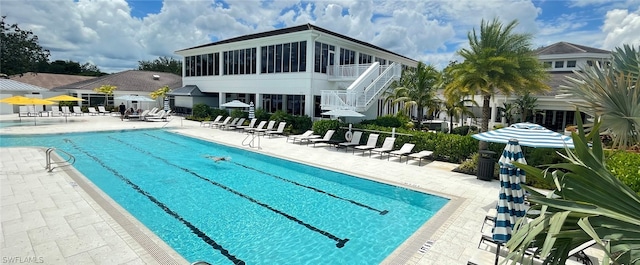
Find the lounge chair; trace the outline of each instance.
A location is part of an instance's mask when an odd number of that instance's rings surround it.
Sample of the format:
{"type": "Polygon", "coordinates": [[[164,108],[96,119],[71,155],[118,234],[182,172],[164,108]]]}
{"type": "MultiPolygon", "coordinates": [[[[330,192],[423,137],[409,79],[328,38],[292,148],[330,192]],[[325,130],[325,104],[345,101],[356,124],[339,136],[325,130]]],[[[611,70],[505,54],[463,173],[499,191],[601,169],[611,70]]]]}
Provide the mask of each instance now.
{"type": "Polygon", "coordinates": [[[111,113],[111,112],[106,110],[104,106],[98,106],[98,110],[100,114],[105,115],[111,113]]]}
{"type": "Polygon", "coordinates": [[[224,124],[222,124],[218,126],[220,130],[221,129],[224,130],[229,128],[229,126],[235,126],[236,124],[240,119],[241,118],[236,117],[231,120],[231,122],[224,124]]]}
{"type": "Polygon", "coordinates": [[[313,134],[313,130],[308,130],[303,133],[304,134],[294,135],[289,135],[286,140],[288,142],[290,138],[293,141],[291,142],[295,142],[296,139],[301,138],[307,137],[313,134]]]}
{"type": "Polygon", "coordinates": [[[419,152],[407,155],[408,158],[406,162],[407,164],[410,158],[414,159],[417,158],[419,159],[419,166],[421,165],[421,161],[424,157],[431,156],[433,153],[433,151],[424,150],[419,152]]]}
{"type": "Polygon", "coordinates": [[[244,123],[246,119],[247,118],[240,118],[235,124],[231,123],[227,126],[224,127],[224,129],[231,130],[235,130],[238,126],[242,126],[244,123]]]}
{"type": "Polygon", "coordinates": [[[80,116],[84,114],[84,112],[82,111],[80,106],[73,106],[73,114],[77,116],[80,116]]]}
{"type": "Polygon", "coordinates": [[[211,126],[212,122],[213,123],[219,122],[222,118],[222,115],[218,115],[213,121],[201,121],[200,126],[203,127],[211,126]]]}
{"type": "Polygon", "coordinates": [[[89,114],[92,115],[97,115],[100,113],[94,108],[96,107],[88,107],[89,114]]]}
{"type": "Polygon", "coordinates": [[[64,116],[70,116],[72,115],[72,111],[71,113],[69,106],[61,106],[62,112],[64,116]]]}
{"type": "Polygon", "coordinates": [[[26,117],[30,116],[29,108],[26,106],[19,106],[19,117],[26,117]]]}
{"type": "Polygon", "coordinates": [[[308,140],[307,144],[312,143],[314,143],[313,144],[315,148],[315,144],[320,143],[326,143],[330,142],[332,137],[335,132],[335,130],[328,130],[325,134],[323,138],[319,138],[311,139],[308,140]]]}
{"type": "Polygon", "coordinates": [[[247,133],[252,133],[256,130],[263,129],[267,123],[267,121],[262,121],[254,128],[244,128],[244,132],[247,133]]]}
{"type": "Polygon", "coordinates": [[[236,130],[239,130],[244,131],[244,128],[253,128],[255,125],[257,121],[256,117],[255,119],[254,117],[252,120],[251,118],[249,125],[242,125],[242,124],[238,126],[235,127],[236,130]]]}
{"type": "Polygon", "coordinates": [[[273,129],[275,125],[275,120],[270,120],[265,128],[259,129],[253,131],[259,135],[263,135],[264,136],[267,131],[273,130],[273,129]]]}
{"type": "Polygon", "coordinates": [[[219,122],[211,123],[211,128],[217,128],[222,125],[224,125],[230,122],[232,118],[231,116],[227,116],[223,121],[219,122]]]}
{"type": "Polygon", "coordinates": [[[415,144],[409,143],[405,143],[400,149],[389,152],[388,161],[390,158],[390,156],[399,156],[399,162],[401,162],[403,156],[410,154],[415,146],[415,144]]]}
{"type": "Polygon", "coordinates": [[[355,146],[353,152],[354,155],[356,149],[362,151],[363,156],[364,154],[364,152],[369,151],[371,154],[371,150],[375,148],[376,148],[377,142],[379,135],[380,134],[370,134],[366,144],[364,145],[355,146]]]}
{"type": "Polygon", "coordinates": [[[392,151],[395,143],[396,138],[394,137],[386,137],[381,147],[372,149],[370,151],[370,156],[371,158],[371,153],[377,153],[380,155],[380,159],[382,159],[384,153],[388,153],[392,151]]]}
{"type": "Polygon", "coordinates": [[[357,131],[353,132],[351,141],[339,143],[338,146],[339,147],[345,146],[345,151],[346,153],[349,147],[355,148],[353,147],[358,146],[359,146],[362,135],[362,131],[357,131]]]}
{"type": "Polygon", "coordinates": [[[162,110],[157,114],[159,115],[148,117],[150,116],[145,117],[144,119],[147,121],[154,121],[152,122],[159,121],[167,121],[167,116],[169,112],[170,111],[166,111],[162,110]]]}
{"type": "Polygon", "coordinates": [[[278,125],[277,129],[275,130],[266,131],[265,134],[265,135],[269,135],[270,138],[273,135],[282,135],[284,134],[284,130],[286,126],[286,122],[280,122],[278,125]]]}

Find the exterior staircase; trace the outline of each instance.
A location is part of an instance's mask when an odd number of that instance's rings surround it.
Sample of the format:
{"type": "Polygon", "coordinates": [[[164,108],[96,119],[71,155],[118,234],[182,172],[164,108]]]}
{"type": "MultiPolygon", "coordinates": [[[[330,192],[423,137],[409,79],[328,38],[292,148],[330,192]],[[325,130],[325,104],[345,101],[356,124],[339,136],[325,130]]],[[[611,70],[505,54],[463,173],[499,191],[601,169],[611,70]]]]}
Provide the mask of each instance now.
{"type": "MultiPolygon", "coordinates": [[[[355,80],[344,90],[321,90],[321,109],[326,110],[343,109],[363,112],[370,108],[375,103],[382,92],[394,81],[399,79],[401,75],[401,65],[396,63],[386,66],[381,66],[377,61],[369,66],[365,71],[351,71],[359,74],[355,80]]],[[[344,80],[344,76],[332,79],[340,80],[344,80]]],[[[339,71],[343,73],[346,71],[339,71]]]]}

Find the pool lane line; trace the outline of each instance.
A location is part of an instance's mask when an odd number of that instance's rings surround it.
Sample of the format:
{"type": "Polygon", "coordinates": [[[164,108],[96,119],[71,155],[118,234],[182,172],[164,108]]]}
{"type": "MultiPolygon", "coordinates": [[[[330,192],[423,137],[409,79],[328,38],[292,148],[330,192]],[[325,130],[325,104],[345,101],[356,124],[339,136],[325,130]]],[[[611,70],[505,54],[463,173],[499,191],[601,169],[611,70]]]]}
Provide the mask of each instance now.
{"type": "Polygon", "coordinates": [[[386,210],[380,210],[364,204],[350,199],[344,198],[334,194],[325,191],[315,187],[305,185],[301,183],[288,179],[266,172],[243,164],[232,161],[227,161],[229,162],[248,169],[256,171],[283,181],[291,183],[298,186],[313,190],[314,191],[325,194],[331,197],[341,200],[346,201],[361,207],[377,212],[381,215],[385,215],[390,211],[386,210]]]}
{"type": "MultiPolygon", "coordinates": [[[[325,194],[331,197],[341,200],[346,201],[361,207],[377,212],[381,215],[385,215],[390,211],[386,210],[380,210],[362,203],[355,201],[351,199],[344,198],[339,196],[314,187],[305,185],[301,183],[288,179],[266,172],[249,166],[232,161],[230,162],[245,168],[259,172],[264,174],[298,186],[313,190],[314,191],[325,194]]],[[[145,135],[177,145],[183,147],[188,148],[183,145],[176,142],[164,139],[152,134],[144,133],[145,135]]]]}
{"type": "Polygon", "coordinates": [[[211,184],[221,188],[239,196],[285,217],[290,220],[295,222],[305,227],[310,230],[318,233],[332,240],[336,241],[336,247],[341,248],[350,240],[347,238],[342,239],[326,231],[322,230],[295,217],[277,209],[265,203],[261,202],[256,199],[235,190],[229,187],[202,176],[196,172],[189,169],[172,163],[168,160],[164,158],[156,156],[150,152],[141,149],[136,146],[132,145],[121,140],[113,137],[109,136],[109,138],[124,144],[140,152],[144,153],[148,155],[164,162],[169,165],[176,167],[203,180],[208,182],[211,184]]]}
{"type": "Polygon", "coordinates": [[[122,180],[130,186],[136,191],[146,197],[165,212],[179,221],[189,228],[189,229],[206,243],[212,247],[236,265],[242,265],[247,264],[242,260],[238,259],[227,250],[212,239],[194,225],[172,210],[166,205],[131,181],[131,180],[126,177],[107,165],[97,157],[84,150],[79,147],[70,139],[63,139],[63,141],[69,143],[77,150],[89,157],[122,180]]]}

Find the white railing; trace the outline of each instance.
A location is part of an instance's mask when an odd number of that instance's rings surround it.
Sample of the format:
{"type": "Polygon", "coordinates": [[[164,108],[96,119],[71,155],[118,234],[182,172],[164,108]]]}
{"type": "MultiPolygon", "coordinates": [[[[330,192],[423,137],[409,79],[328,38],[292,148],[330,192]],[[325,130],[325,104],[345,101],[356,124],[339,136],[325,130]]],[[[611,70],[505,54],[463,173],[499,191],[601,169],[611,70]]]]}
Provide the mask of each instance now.
{"type": "Polygon", "coordinates": [[[327,68],[327,74],[330,79],[349,79],[353,80],[363,74],[372,64],[362,64],[358,65],[335,65],[327,68]]]}
{"type": "Polygon", "coordinates": [[[321,90],[321,103],[322,109],[347,109],[357,111],[366,111],[373,103],[377,97],[391,82],[400,78],[401,72],[401,65],[395,63],[389,66],[381,66],[373,64],[345,90],[321,90]]]}

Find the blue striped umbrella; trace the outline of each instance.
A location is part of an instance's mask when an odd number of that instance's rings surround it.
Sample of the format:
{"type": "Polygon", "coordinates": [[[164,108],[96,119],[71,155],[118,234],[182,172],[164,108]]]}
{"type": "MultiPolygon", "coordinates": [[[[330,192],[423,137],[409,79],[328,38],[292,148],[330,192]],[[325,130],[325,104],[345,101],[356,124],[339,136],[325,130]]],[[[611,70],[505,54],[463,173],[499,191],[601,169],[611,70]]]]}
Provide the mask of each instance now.
{"type": "Polygon", "coordinates": [[[490,131],[472,135],[475,139],[487,142],[504,143],[508,143],[510,139],[517,139],[520,145],[539,148],[563,148],[566,146],[569,148],[574,148],[573,142],[570,136],[566,136],[562,134],[552,131],[540,125],[529,123],[518,123],[505,128],[490,131]]]}
{"type": "Polygon", "coordinates": [[[254,119],[255,117],[255,110],[254,103],[252,102],[250,102],[249,109],[249,119],[254,119]]]}
{"type": "MultiPolygon", "coordinates": [[[[495,221],[495,225],[493,229],[493,239],[498,242],[507,242],[511,237],[512,230],[519,217],[525,216],[526,209],[524,203],[524,191],[521,187],[520,183],[525,183],[526,179],[525,172],[512,164],[515,162],[527,164],[520,146],[517,139],[511,139],[507,144],[498,162],[500,166],[500,186],[499,199],[497,205],[497,215],[495,221]]],[[[498,246],[497,255],[499,254],[499,244],[498,246]]]]}

